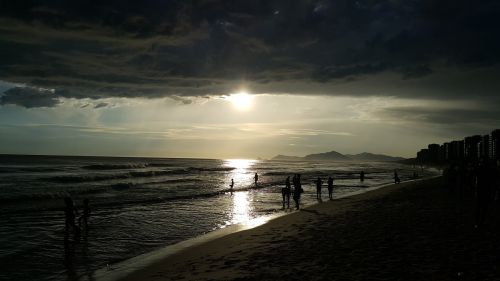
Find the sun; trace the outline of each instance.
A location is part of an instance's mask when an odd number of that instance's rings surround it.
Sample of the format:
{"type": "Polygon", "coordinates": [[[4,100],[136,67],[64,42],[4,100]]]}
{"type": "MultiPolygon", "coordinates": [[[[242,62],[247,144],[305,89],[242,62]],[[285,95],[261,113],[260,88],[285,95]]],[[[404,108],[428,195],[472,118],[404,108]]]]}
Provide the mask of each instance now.
{"type": "Polygon", "coordinates": [[[231,94],[228,98],[228,99],[233,105],[237,110],[244,111],[248,110],[252,107],[253,103],[253,96],[244,91],[242,91],[235,94],[231,94]]]}

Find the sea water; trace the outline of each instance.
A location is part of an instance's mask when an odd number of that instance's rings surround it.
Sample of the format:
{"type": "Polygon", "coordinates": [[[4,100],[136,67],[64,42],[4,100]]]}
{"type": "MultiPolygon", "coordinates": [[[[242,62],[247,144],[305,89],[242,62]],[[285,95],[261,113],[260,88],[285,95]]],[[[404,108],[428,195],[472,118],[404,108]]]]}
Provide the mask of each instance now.
{"type": "MultiPolygon", "coordinates": [[[[375,186],[393,182],[393,169],[398,169],[399,176],[403,181],[412,177],[415,170],[409,166],[388,162],[306,162],[294,161],[286,162],[259,160],[231,159],[224,160],[210,159],[136,158],[109,157],[29,156],[0,155],[0,250],[0,280],[92,280],[94,271],[135,256],[212,231],[236,224],[243,224],[259,217],[286,211],[282,209],[281,189],[287,177],[300,172],[304,191],[302,202],[303,206],[318,203],[314,181],[321,176],[324,182],[323,200],[327,200],[326,180],[331,174],[335,179],[334,197],[375,186]],[[64,243],[64,200],[65,196],[70,196],[80,211],[83,199],[90,199],[91,215],[86,233],[76,237],[71,235],[68,243],[64,243]],[[359,171],[365,171],[364,183],[359,180],[359,171]],[[259,174],[259,184],[254,184],[254,173],[259,174]],[[234,179],[234,192],[230,192],[230,179],[234,179]]],[[[418,170],[419,176],[430,176],[436,172],[418,170]]]]}

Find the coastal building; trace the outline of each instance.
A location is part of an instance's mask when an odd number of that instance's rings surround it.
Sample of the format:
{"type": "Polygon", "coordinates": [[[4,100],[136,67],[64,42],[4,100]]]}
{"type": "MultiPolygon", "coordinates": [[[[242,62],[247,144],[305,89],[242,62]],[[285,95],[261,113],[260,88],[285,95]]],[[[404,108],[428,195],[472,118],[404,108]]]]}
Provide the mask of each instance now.
{"type": "Polygon", "coordinates": [[[497,130],[492,131],[490,135],[490,158],[494,160],[496,160],[500,159],[500,129],[495,129],[497,130]]]}
{"type": "Polygon", "coordinates": [[[465,141],[462,140],[458,141],[454,141],[445,144],[447,147],[446,152],[447,150],[447,156],[446,161],[450,162],[451,161],[460,161],[464,160],[465,151],[464,150],[464,142],[465,141]]]}
{"type": "Polygon", "coordinates": [[[438,162],[441,163],[445,163],[446,161],[446,153],[444,144],[439,146],[439,155],[438,162]]]}
{"type": "Polygon", "coordinates": [[[421,164],[434,163],[440,163],[442,164],[465,161],[476,161],[482,158],[487,158],[495,160],[500,160],[500,129],[497,129],[486,135],[477,135],[465,137],[463,140],[459,140],[443,143],[442,145],[436,144],[429,144],[426,149],[421,149],[417,154],[417,162],[421,164]]]}
{"type": "Polygon", "coordinates": [[[483,135],[480,142],[478,144],[479,157],[487,159],[490,158],[490,136],[489,134],[487,135],[483,135]]]}
{"type": "Polygon", "coordinates": [[[430,162],[429,161],[429,153],[428,149],[421,149],[417,154],[417,161],[421,164],[430,162]]]}
{"type": "Polygon", "coordinates": [[[464,140],[465,150],[465,159],[472,161],[478,160],[480,155],[479,148],[479,144],[482,140],[482,136],[478,135],[473,135],[475,136],[470,136],[465,138],[464,140]]]}
{"type": "Polygon", "coordinates": [[[437,163],[439,160],[439,144],[429,144],[428,147],[428,161],[432,163],[437,163]]]}
{"type": "Polygon", "coordinates": [[[444,156],[444,162],[450,161],[452,156],[451,145],[452,144],[448,142],[443,144],[444,156]]]}

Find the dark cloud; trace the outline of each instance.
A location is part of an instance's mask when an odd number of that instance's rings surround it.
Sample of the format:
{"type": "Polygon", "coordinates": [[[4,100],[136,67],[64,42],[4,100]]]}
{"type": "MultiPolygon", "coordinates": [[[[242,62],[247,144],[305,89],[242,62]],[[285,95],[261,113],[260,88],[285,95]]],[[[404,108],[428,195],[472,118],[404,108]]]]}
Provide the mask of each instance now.
{"type": "Polygon", "coordinates": [[[402,121],[408,121],[420,123],[426,123],[447,125],[464,124],[478,124],[489,125],[493,127],[500,123],[500,112],[494,108],[470,109],[444,108],[412,107],[393,107],[387,108],[377,113],[381,117],[402,121]]]}
{"type": "Polygon", "coordinates": [[[176,95],[169,97],[176,101],[185,105],[191,104],[193,101],[191,99],[183,97],[175,96],[176,95]]]}
{"type": "MultiPolygon", "coordinates": [[[[45,0],[41,1],[1,1],[0,7],[0,78],[6,81],[26,83],[32,86],[57,89],[61,97],[83,98],[126,97],[198,96],[228,94],[243,83],[260,92],[293,92],[280,87],[284,83],[305,85],[301,94],[314,93],[340,94],[330,90],[334,85],[355,82],[381,74],[397,74],[400,83],[410,85],[429,77],[444,77],[450,69],[465,72],[477,69],[489,69],[491,77],[500,74],[495,66],[500,62],[500,2],[492,0],[477,1],[467,0],[445,1],[361,0],[248,1],[244,0],[140,1],[45,0]]],[[[449,89],[432,93],[438,97],[454,97],[453,85],[449,89]]],[[[373,95],[372,90],[340,92],[349,95],[373,95]]],[[[473,76],[465,82],[483,86],[473,76]]],[[[459,96],[472,98],[483,92],[469,93],[459,96]]],[[[487,92],[494,92],[500,89],[495,83],[487,92]]],[[[376,94],[395,95],[382,90],[376,94]]],[[[423,94],[412,94],[419,98],[423,94]]]]}
{"type": "Polygon", "coordinates": [[[106,107],[110,104],[109,103],[103,102],[99,103],[94,106],[94,110],[95,109],[106,107]]]}
{"type": "Polygon", "coordinates": [[[32,88],[28,87],[16,87],[8,90],[3,93],[0,97],[0,105],[7,105],[9,104],[21,106],[26,108],[43,107],[53,107],[59,104],[59,97],[49,90],[32,88]]]}

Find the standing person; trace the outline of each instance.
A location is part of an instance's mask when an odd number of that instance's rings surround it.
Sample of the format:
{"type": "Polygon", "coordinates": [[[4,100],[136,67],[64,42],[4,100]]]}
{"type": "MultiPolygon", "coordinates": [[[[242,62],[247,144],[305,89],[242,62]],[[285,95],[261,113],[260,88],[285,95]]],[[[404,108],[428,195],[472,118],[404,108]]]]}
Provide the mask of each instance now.
{"type": "Polygon", "coordinates": [[[400,183],[400,179],[398,175],[397,170],[394,170],[394,178],[395,184],[399,184],[400,183]]]}
{"type": "Polygon", "coordinates": [[[331,175],[328,179],[328,187],[329,199],[331,200],[333,199],[332,195],[333,189],[333,182],[334,180],[332,176],[331,175]]]}
{"type": "Polygon", "coordinates": [[[363,181],[364,183],[365,175],[364,171],[361,171],[360,174],[360,180],[362,183],[363,181]]]}
{"type": "Polygon", "coordinates": [[[255,186],[259,185],[258,184],[258,179],[259,177],[257,173],[255,173],[254,178],[255,186]]]}
{"type": "Polygon", "coordinates": [[[230,191],[232,195],[234,185],[234,181],[235,180],[231,179],[231,184],[229,185],[230,187],[230,191]]]}
{"type": "Polygon", "coordinates": [[[74,205],[73,201],[70,197],[66,197],[64,198],[65,204],[64,212],[65,214],[65,242],[69,241],[68,240],[70,228],[74,231],[74,235],[77,236],[79,235],[80,231],[79,227],[75,224],[75,218],[77,214],[77,211],[74,205]]]}
{"type": "Polygon", "coordinates": [[[317,198],[317,199],[321,199],[321,195],[322,183],[323,183],[320,177],[318,177],[316,181],[317,198]]]}
{"type": "Polygon", "coordinates": [[[91,211],[89,205],[89,201],[86,197],[83,202],[83,213],[78,220],[78,223],[81,230],[82,226],[82,224],[81,223],[83,219],[83,224],[85,228],[85,231],[87,231],[88,219],[90,216],[91,211]]]}
{"type": "Polygon", "coordinates": [[[297,174],[296,179],[296,184],[294,188],[294,192],[293,197],[294,200],[296,205],[296,209],[299,210],[300,206],[300,201],[301,193],[303,193],[303,190],[301,186],[300,174],[297,174]]]}

